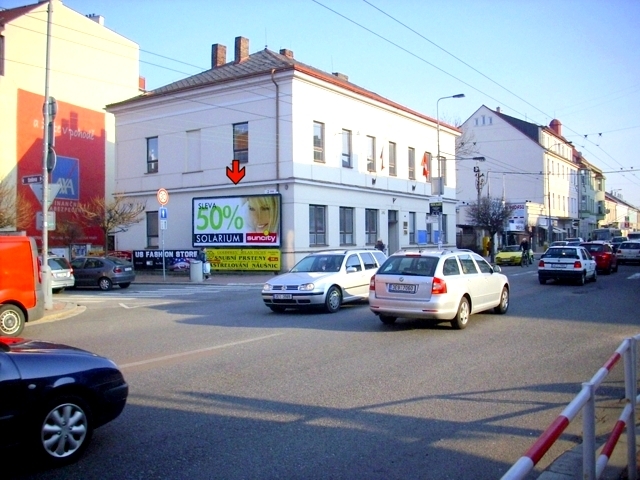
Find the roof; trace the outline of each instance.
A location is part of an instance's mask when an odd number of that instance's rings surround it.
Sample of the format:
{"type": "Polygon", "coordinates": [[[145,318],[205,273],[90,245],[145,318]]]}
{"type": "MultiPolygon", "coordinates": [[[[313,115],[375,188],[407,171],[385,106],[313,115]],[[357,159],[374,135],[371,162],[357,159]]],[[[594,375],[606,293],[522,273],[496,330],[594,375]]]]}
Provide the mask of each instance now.
{"type": "Polygon", "coordinates": [[[30,12],[35,9],[41,6],[42,1],[38,3],[4,10],[0,10],[0,25],[3,25],[30,12]]]}
{"type": "Polygon", "coordinates": [[[531,139],[537,143],[539,143],[539,129],[544,127],[539,125],[524,121],[497,111],[493,110],[496,115],[531,139]]]}
{"type": "MultiPolygon", "coordinates": [[[[241,62],[232,61],[197,74],[147,92],[139,96],[120,102],[109,105],[107,107],[126,105],[142,102],[150,98],[156,98],[165,95],[172,95],[193,89],[196,89],[252,77],[262,76],[285,71],[299,72],[311,76],[365,97],[374,100],[432,122],[437,123],[436,119],[415,111],[350,82],[340,76],[328,73],[296,60],[291,56],[280,54],[266,48],[250,55],[241,62]]],[[[461,129],[441,121],[439,125],[459,132],[461,129]]]]}

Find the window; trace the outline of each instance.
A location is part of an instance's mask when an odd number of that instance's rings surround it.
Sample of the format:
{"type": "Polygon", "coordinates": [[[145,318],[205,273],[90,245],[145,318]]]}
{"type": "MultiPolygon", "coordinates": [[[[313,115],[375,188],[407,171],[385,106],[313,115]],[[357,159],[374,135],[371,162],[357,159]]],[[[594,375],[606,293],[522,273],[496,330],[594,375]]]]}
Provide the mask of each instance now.
{"type": "Polygon", "coordinates": [[[309,241],[310,245],[326,245],[326,207],[318,205],[309,205],[309,241]]]}
{"type": "Polygon", "coordinates": [[[147,238],[147,248],[158,248],[159,244],[158,237],[159,239],[158,216],[158,211],[154,211],[150,212],[146,212],[147,238]]]}
{"type": "Polygon", "coordinates": [[[409,233],[409,243],[412,244],[416,244],[415,230],[416,220],[416,212],[409,212],[409,223],[408,227],[409,233]]]}
{"type": "Polygon", "coordinates": [[[5,37],[1,35],[0,36],[0,76],[4,76],[5,52],[5,37]]]}
{"type": "Polygon", "coordinates": [[[458,275],[460,274],[460,272],[458,264],[455,258],[449,258],[444,261],[443,266],[443,275],[447,276],[458,275]]]}
{"type": "Polygon", "coordinates": [[[367,172],[376,172],[375,149],[375,138],[370,136],[366,136],[366,144],[367,166],[367,172]]]}
{"type": "Polygon", "coordinates": [[[200,130],[186,131],[187,139],[187,160],[186,171],[190,172],[201,171],[201,134],[200,130]]]}
{"type": "Polygon", "coordinates": [[[410,147],[408,149],[408,178],[411,180],[415,180],[416,176],[415,175],[415,149],[410,147]]]}
{"type": "Polygon", "coordinates": [[[147,173],[158,173],[158,137],[151,137],[146,139],[147,143],[147,173]]]}
{"type": "Polygon", "coordinates": [[[355,245],[353,232],[354,228],[354,209],[346,207],[340,207],[340,245],[355,245]]]}
{"type": "Polygon", "coordinates": [[[441,219],[442,229],[441,237],[440,241],[443,243],[447,243],[447,215],[445,214],[441,214],[442,220],[441,219]]]}
{"type": "Polygon", "coordinates": [[[366,236],[365,243],[371,245],[375,244],[378,238],[378,210],[372,209],[365,209],[365,232],[366,236]]]}
{"type": "Polygon", "coordinates": [[[356,269],[356,271],[362,271],[362,265],[359,256],[356,254],[351,254],[347,259],[347,261],[345,265],[346,268],[352,267],[356,269]]]}
{"type": "Polygon", "coordinates": [[[237,159],[241,163],[248,163],[248,147],[249,143],[248,130],[248,122],[233,125],[233,159],[237,159]]]}
{"type": "Polygon", "coordinates": [[[352,132],[348,130],[342,129],[342,167],[352,167],[352,137],[351,139],[352,132]]]}
{"type": "Polygon", "coordinates": [[[360,254],[364,265],[364,269],[367,270],[373,269],[378,267],[378,264],[377,264],[375,259],[372,254],[367,252],[364,252],[360,254]]]}
{"type": "Polygon", "coordinates": [[[479,273],[477,268],[470,255],[466,254],[459,256],[459,260],[464,274],[475,274],[479,273]]]}
{"type": "Polygon", "coordinates": [[[396,169],[396,144],[392,142],[389,142],[389,150],[388,154],[389,158],[388,157],[389,165],[389,175],[393,176],[397,176],[396,169]]]}
{"type": "Polygon", "coordinates": [[[324,149],[324,124],[319,122],[313,122],[313,135],[314,161],[319,162],[325,162],[324,149]]]}

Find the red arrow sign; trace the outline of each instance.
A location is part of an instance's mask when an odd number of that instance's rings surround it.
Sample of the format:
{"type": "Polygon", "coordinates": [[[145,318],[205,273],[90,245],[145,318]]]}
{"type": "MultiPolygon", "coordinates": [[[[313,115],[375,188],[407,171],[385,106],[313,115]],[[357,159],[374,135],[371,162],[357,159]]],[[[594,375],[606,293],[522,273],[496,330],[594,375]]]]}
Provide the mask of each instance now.
{"type": "Polygon", "coordinates": [[[235,159],[232,162],[232,168],[226,167],[226,175],[234,184],[238,184],[242,180],[245,175],[245,167],[239,168],[239,160],[235,159]]]}

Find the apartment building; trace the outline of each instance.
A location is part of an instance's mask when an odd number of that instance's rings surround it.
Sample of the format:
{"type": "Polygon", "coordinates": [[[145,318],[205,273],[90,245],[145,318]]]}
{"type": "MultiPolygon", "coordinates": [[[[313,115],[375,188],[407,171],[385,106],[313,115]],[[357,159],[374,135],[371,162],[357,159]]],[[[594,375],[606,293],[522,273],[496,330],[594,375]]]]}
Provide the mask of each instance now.
{"type": "Polygon", "coordinates": [[[231,268],[244,270],[287,269],[309,252],[331,248],[372,247],[381,238],[390,252],[415,243],[455,245],[456,178],[455,173],[455,142],[460,130],[352,83],[345,73],[328,73],[298,61],[291,50],[272,51],[266,48],[250,54],[248,38],[236,37],[233,58],[228,62],[226,45],[211,45],[211,69],[136,97],[109,105],[107,110],[115,116],[117,138],[116,191],[147,204],[147,220],[117,236],[120,250],[206,248],[215,268],[232,258],[231,268]],[[163,205],[156,198],[160,188],[167,191],[169,201],[163,205]],[[443,160],[439,170],[437,158],[438,139],[443,160]],[[441,182],[444,186],[442,195],[435,195],[441,182]]]}
{"type": "Polygon", "coordinates": [[[106,104],[135,96],[140,92],[138,45],[105,27],[104,18],[98,15],[84,15],[66,7],[60,0],[51,0],[0,11],[0,115],[2,119],[0,134],[0,180],[20,192],[34,213],[27,229],[28,234],[41,239],[36,218],[43,213],[41,205],[43,165],[43,110],[46,82],[58,109],[52,124],[57,161],[49,177],[57,192],[50,209],[55,215],[55,229],[49,232],[49,245],[52,249],[65,246],[72,242],[83,248],[104,244],[103,234],[99,229],[82,227],[70,220],[79,202],[112,195],[115,187],[115,125],[113,115],[105,112],[106,104]],[[49,51],[49,75],[46,81],[47,51],[49,51]],[[80,227],[72,231],[64,228],[73,225],[80,227]]]}

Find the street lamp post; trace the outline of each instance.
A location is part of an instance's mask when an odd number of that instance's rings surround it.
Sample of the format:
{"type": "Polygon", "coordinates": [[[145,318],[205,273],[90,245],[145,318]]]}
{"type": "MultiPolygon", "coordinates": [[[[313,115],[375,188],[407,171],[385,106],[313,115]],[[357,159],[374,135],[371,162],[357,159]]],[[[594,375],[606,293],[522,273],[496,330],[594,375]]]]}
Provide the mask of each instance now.
{"type": "Polygon", "coordinates": [[[443,242],[442,233],[443,227],[442,223],[444,190],[443,164],[440,153],[440,133],[439,110],[439,102],[444,99],[455,98],[461,98],[465,97],[465,94],[457,94],[455,95],[442,97],[437,100],[436,105],[437,142],[437,157],[439,172],[439,193],[441,200],[441,210],[438,217],[439,221],[438,223],[439,229],[439,247],[443,242]]]}

